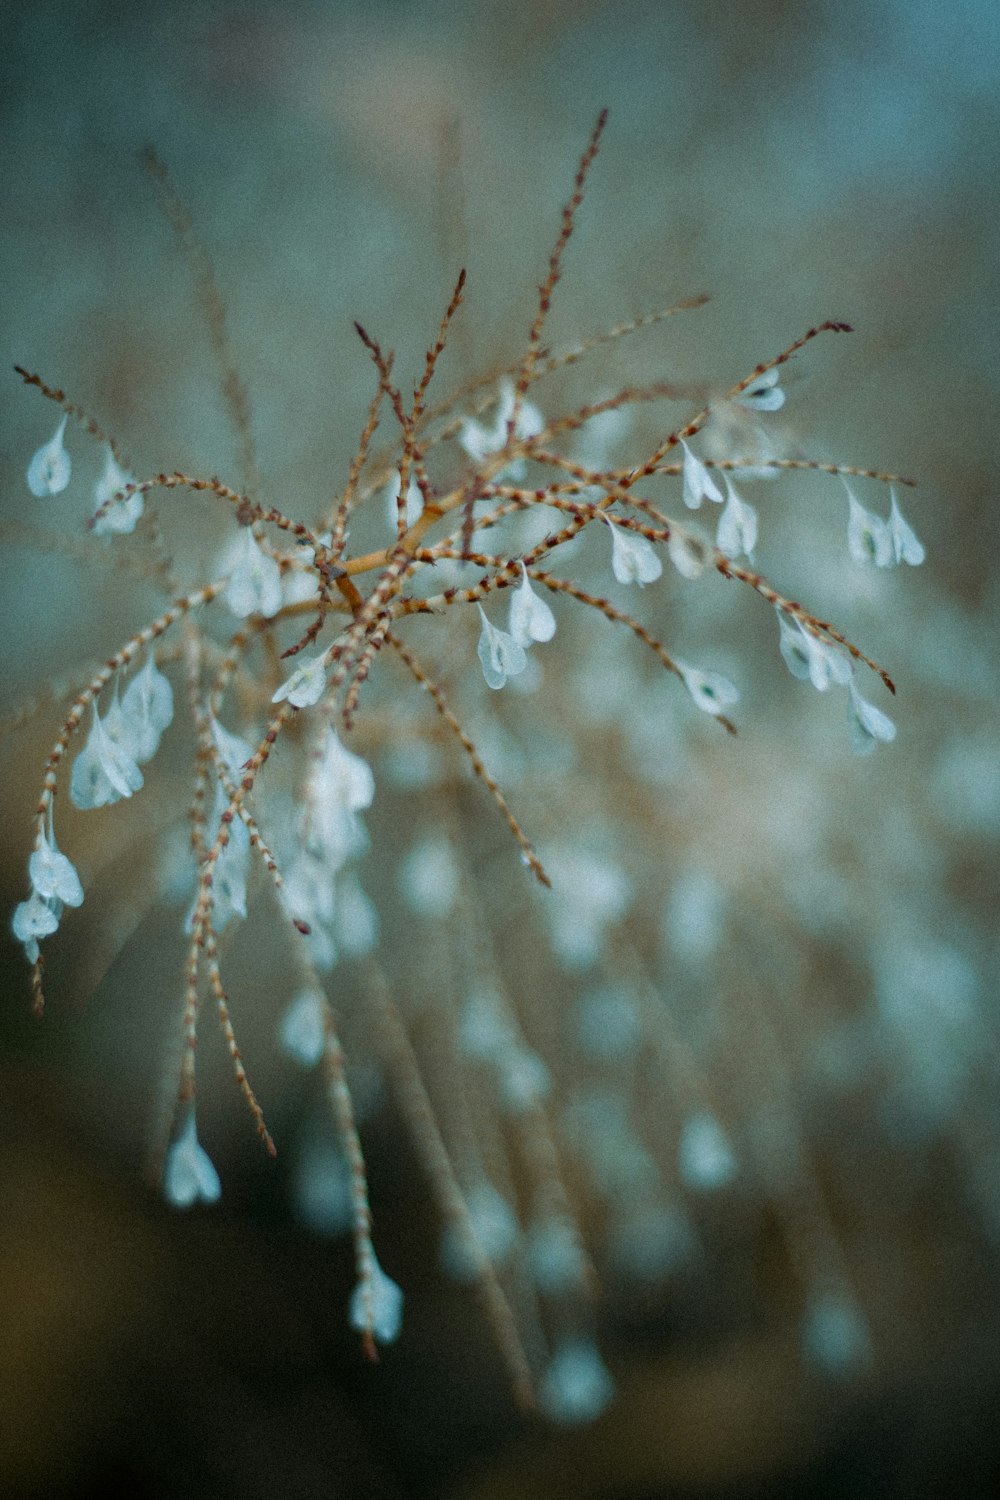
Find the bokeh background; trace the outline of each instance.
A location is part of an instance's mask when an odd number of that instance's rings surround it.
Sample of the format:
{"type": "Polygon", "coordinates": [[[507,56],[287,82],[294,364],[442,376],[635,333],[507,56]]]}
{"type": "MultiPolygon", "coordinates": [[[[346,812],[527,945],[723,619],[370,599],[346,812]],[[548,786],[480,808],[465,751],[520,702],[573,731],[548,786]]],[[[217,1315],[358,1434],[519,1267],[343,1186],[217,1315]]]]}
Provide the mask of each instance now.
{"type": "MultiPolygon", "coordinates": [[[[654,1286],[612,1276],[597,1320],[619,1397],[597,1425],[570,1435],[516,1415],[477,1302],[438,1270],[436,1213],[390,1100],[365,1123],[384,1260],[408,1290],[407,1334],[374,1370],[363,1365],[343,1314],[351,1252],[294,1226],[285,1167],[262,1162],[221,1065],[204,1126],[226,1187],[218,1212],[178,1218],[142,1183],[142,1154],[177,1005],[177,918],[137,895],[160,814],[152,795],[139,833],[127,808],[75,826],[78,849],[105,881],[50,964],[50,1016],[34,1026],[17,945],[4,947],[0,1489],[13,1494],[362,1495],[742,1496],[993,1495],[999,1487],[997,1253],[1000,1224],[996,989],[1000,741],[997,732],[997,118],[1000,11],[984,0],[784,3],[220,4],[12,3],[3,25],[2,486],[5,705],[111,650],[145,618],[135,583],[37,545],[19,527],[76,535],[87,509],[86,485],[44,503],[29,497],[22,475],[53,414],[11,371],[16,360],[64,387],[117,435],[138,468],[233,474],[236,458],[188,268],[136,157],[151,142],[168,163],[214,261],[254,410],[263,490],[310,515],[343,481],[371,384],[350,323],[358,316],[414,371],[460,264],[469,267],[468,300],[447,357],[450,383],[517,356],[576,157],[601,106],[612,112],[548,331],[556,345],[699,291],[710,305],[599,356],[576,400],[658,377],[726,386],[822,317],[849,319],[857,333],[811,349],[790,374],[781,441],[812,456],[898,469],[919,481],[906,510],[929,550],[922,570],[872,577],[846,560],[846,502],[835,481],[761,485],[762,565],[776,583],[831,615],[894,672],[898,742],[868,762],[851,758],[840,708],[787,678],[764,605],[731,589],[670,584],[642,602],[678,651],[739,681],[741,736],[732,745],[682,709],[618,636],[560,627],[574,689],[504,709],[506,768],[525,820],[550,837],[572,810],[591,849],[626,864],[637,895],[622,941],[656,951],[685,1015],[712,1014],[712,1084],[744,1127],[769,1098],[769,1057],[819,1173],[873,1342],[873,1367],[837,1381],[805,1367],[799,1346],[802,1284],[782,1247],[788,1200],[753,1187],[724,1207],[693,1208],[706,1254],[654,1286]],[[728,914],[703,955],[676,912],[708,889],[728,914]],[[524,744],[573,743],[555,769],[509,749],[524,744]]],[[[58,711],[52,704],[2,745],[7,905],[22,899],[29,812],[58,711]]],[[[294,1142],[307,1101],[302,1083],[267,1052],[281,977],[256,954],[261,1004],[245,1021],[278,1138],[294,1142]]],[[[373,817],[367,881],[400,931],[392,850],[436,826],[438,805],[388,788],[373,817]]],[[[544,955],[544,916],[518,928],[507,907],[495,938],[507,976],[542,973],[553,1014],[570,1006],[579,984],[544,955]]],[[[164,523],[190,577],[218,536],[190,507],[164,523]]],[[[467,787],[448,803],[471,830],[486,814],[467,787]]],[[[393,710],[392,683],[373,699],[383,720],[393,710]]]]}

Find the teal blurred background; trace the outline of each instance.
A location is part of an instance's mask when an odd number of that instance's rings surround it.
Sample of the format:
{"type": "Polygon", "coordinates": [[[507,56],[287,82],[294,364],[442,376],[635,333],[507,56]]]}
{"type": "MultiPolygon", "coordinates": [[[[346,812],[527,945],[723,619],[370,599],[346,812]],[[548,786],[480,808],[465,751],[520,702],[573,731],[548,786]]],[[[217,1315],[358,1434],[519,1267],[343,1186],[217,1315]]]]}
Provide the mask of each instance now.
{"type": "MultiPolygon", "coordinates": [[[[743,737],[678,838],[735,871],[734,885],[781,880],[791,823],[824,825],[866,917],[864,945],[920,930],[961,953],[982,1048],[995,1050],[1000,742],[997,732],[998,164],[1000,9],[988,0],[775,3],[237,4],[12,3],[2,20],[1,436],[5,706],[32,695],[50,675],[102,658],[145,618],[135,586],[28,544],[19,526],[73,534],[86,516],[86,486],[36,502],[22,479],[29,455],[52,431],[52,411],[12,373],[16,361],[64,388],[118,437],[138,468],[234,475],[236,458],[188,270],[137,158],[148,143],[165,159],[213,258],[254,410],[264,492],[309,515],[343,482],[371,390],[353,318],[398,350],[398,371],[416,372],[460,264],[469,266],[468,300],[449,352],[448,384],[517,356],[578,154],[602,105],[611,116],[546,336],[557,345],[699,291],[710,305],[607,355],[590,395],[658,377],[730,384],[821,318],[848,319],[858,330],[799,361],[788,383],[791,438],[812,456],[902,470],[919,481],[906,510],[929,550],[919,574],[860,581],[829,560],[843,544],[843,495],[810,483],[781,491],[782,538],[764,569],[833,616],[894,671],[899,741],[874,764],[845,763],[840,719],[785,678],[772,633],[748,603],[692,605],[688,640],[727,671],[747,646],[767,661],[744,668],[743,737]]],[[[996,1258],[1000,1228],[995,1053],[971,1060],[920,1163],[883,1145],[886,1194],[854,1204],[877,1223],[867,1253],[907,1267],[909,1288],[882,1337],[877,1379],[845,1393],[803,1384],[787,1324],[749,1322],[726,1267],[741,1251],[739,1227],[711,1277],[668,1305],[611,1307],[605,1334],[622,1393],[607,1423],[570,1440],[516,1419],[472,1300],[438,1284],[433,1210],[391,1115],[370,1133],[378,1220],[406,1273],[413,1338],[377,1370],[362,1369],[342,1314],[350,1255],[289,1231],[281,1196],[231,1097],[212,1123],[235,1192],[216,1217],[170,1217],[139,1182],[143,1128],[175,1006],[171,914],[146,921],[114,983],[81,1009],[100,947],[53,961],[51,1016],[32,1026],[20,954],[4,950],[4,1224],[0,1232],[4,1494],[106,1494],[117,1482],[143,1494],[690,1496],[994,1495],[998,1487],[996,1258]],[[705,1313],[717,1294],[733,1317],[705,1313]]],[[[4,891],[21,900],[29,818],[56,709],[4,744],[4,891]]],[[[141,852],[122,815],[80,835],[124,887],[141,852]]],[[[220,533],[188,507],[165,523],[191,578],[220,533]]],[[[851,1170],[850,1128],[839,1118],[824,1139],[851,1170]]],[[[274,1112],[294,1136],[297,1099],[290,1088],[274,1112]]],[[[745,1229],[768,1261],[768,1225],[745,1229]]]]}

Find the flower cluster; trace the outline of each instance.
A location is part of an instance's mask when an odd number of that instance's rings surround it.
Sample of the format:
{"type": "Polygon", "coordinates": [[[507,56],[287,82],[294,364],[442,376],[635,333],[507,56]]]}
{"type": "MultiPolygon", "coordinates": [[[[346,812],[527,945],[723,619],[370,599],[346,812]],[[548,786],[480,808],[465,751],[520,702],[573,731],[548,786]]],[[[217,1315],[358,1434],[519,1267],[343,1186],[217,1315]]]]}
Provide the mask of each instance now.
{"type": "MultiPolygon", "coordinates": [[[[728,729],[741,692],[726,674],[682,659],[622,603],[634,587],[647,603],[714,573],[749,590],[777,611],[780,653],[792,675],[822,691],[847,688],[851,746],[861,755],[894,738],[894,723],[860,693],[856,678],[866,669],[892,688],[885,670],[818,614],[778,592],[757,569],[760,517],[735,484],[787,470],[819,470],[890,487],[888,520],[862,507],[850,487],[847,562],[920,564],[925,552],[900,511],[893,474],[793,458],[699,457],[695,448],[715,405],[742,407],[764,421],[785,406],[781,372],[813,339],[846,325],[816,326],[671,431],[647,442],[635,430],[637,408],[658,393],[635,387],[558,414],[543,382],[610,336],[555,354],[543,347],[541,333],[604,118],[582,159],[521,362],[499,378],[462,389],[434,409],[426,401],[464,292],[463,272],[409,402],[393,377],[392,359],[359,324],[377,387],[344,489],[325,514],[300,518],[261,500],[250,473],[243,488],[175,471],[137,480],[115,444],[85,420],[107,446],[90,528],[105,539],[141,530],[158,557],[154,578],[169,600],[75,696],[47,763],[28,872],[31,892],[13,914],[41,1002],[41,945],[85,894],[75,867],[55,844],[54,809],[69,754],[69,801],[86,813],[137,795],[175,713],[169,663],[181,660],[191,761],[190,858],[184,877],[187,943],[181,1057],[171,1120],[160,1144],[162,1192],[178,1210],[217,1201],[223,1185],[196,1132],[197,1031],[205,995],[213,997],[238,1084],[266,1147],[274,1147],[237,1041],[223,981],[219,936],[248,923],[261,883],[270,888],[289,943],[290,984],[274,1026],[281,1051],[322,1083],[339,1155],[314,1151],[303,1169],[311,1223],[345,1223],[353,1237],[358,1278],[347,1315],[366,1343],[391,1343],[401,1332],[403,1293],[377,1260],[342,1007],[332,1005],[331,972],[352,966],[383,1066],[393,1074],[444,1218],[441,1261],[450,1276],[479,1285],[518,1394],[565,1423],[597,1417],[613,1393],[587,1312],[593,1267],[561,1159],[588,1141],[594,1194],[617,1205],[613,1254],[653,1278],[693,1241],[681,1209],[656,1190],[658,1163],[619,1098],[595,1080],[601,1068],[634,1065],[642,1037],[666,1034],[640,983],[582,993],[575,1031],[581,1083],[531,1038],[525,1007],[494,982],[488,918],[443,817],[399,851],[398,884],[412,924],[432,948],[440,931],[451,931],[465,988],[455,997],[434,977],[420,1002],[394,994],[378,909],[355,868],[370,844],[363,817],[375,804],[377,756],[392,796],[437,798],[443,744],[452,743],[511,833],[522,862],[552,893],[545,920],[554,963],[582,983],[607,957],[638,895],[626,867],[553,815],[544,859],[516,816],[499,781],[520,779],[499,697],[544,686],[554,703],[573,675],[573,609],[636,638],[671,675],[688,735],[713,733],[691,706],[728,729]],[[187,498],[228,513],[234,528],[208,579],[182,595],[153,519],[156,506],[187,498]],[[470,1121],[464,1088],[442,1109],[419,1055],[423,1033],[444,1034],[504,1131],[470,1121]],[[373,668],[389,660],[425,694],[429,727],[405,716],[397,694],[376,700],[366,754],[347,748],[373,668]],[[607,419],[636,446],[627,464],[582,464],[571,438],[607,419]],[[411,616],[447,621],[445,664],[430,671],[413,652],[411,616]],[[364,505],[378,512],[378,548],[352,553],[349,524],[364,505]],[[519,1308],[538,1299],[553,1306],[551,1338],[518,1327],[519,1308]],[[381,457],[370,444],[387,407],[397,438],[381,457]],[[519,1172],[497,1170],[502,1133],[515,1140],[519,1172]],[[694,517],[705,501],[718,508],[713,540],[694,517]],[[681,510],[658,498],[664,479],[681,510]],[[479,716],[476,739],[464,727],[467,713],[479,716]],[[507,1283],[527,1275],[530,1298],[507,1283]]],[[[743,1170],[728,1121],[693,1063],[680,1067],[672,1157],[678,1193],[724,1192],[743,1170]]],[[[21,374],[64,410],[54,436],[29,460],[27,487],[39,500],[62,494],[72,479],[66,425],[83,414],[34,375],[21,374]]],[[[692,971],[715,950],[719,892],[695,880],[686,896],[684,961],[692,971]]],[[[832,1303],[813,1306],[808,1340],[862,1348],[849,1287],[836,1283],[832,1303]]],[[[641,732],[641,714],[625,715],[617,678],[605,672],[602,691],[583,693],[593,713],[617,717],[622,738],[641,732]]],[[[224,381],[239,429],[247,400],[220,344],[224,381]]],[[[616,339],[699,304],[697,299],[613,330],[616,339]]],[[[558,745],[538,753],[558,765],[558,745]]]]}

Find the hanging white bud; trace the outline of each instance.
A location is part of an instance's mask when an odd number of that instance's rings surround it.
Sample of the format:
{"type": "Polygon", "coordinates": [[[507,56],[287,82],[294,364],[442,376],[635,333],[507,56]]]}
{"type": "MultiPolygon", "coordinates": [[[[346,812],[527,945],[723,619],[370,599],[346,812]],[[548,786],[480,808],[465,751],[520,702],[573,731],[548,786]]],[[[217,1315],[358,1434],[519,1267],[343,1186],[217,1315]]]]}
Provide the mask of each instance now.
{"type": "Polygon", "coordinates": [[[70,782],[70,798],[75,806],[84,810],[112,804],[122,798],[127,798],[142,787],[144,778],[134,758],[123,744],[117,743],[101,721],[95,700],[93,704],[93,724],[85,745],[74,760],[70,782]]]}
{"type": "Polygon", "coordinates": [[[705,561],[704,554],[701,546],[695,539],[672,527],[667,542],[668,555],[675,569],[685,578],[692,579],[698,578],[704,569],[705,561]]]}
{"type": "Polygon", "coordinates": [[[323,1054],[326,1037],[326,998],[314,988],[305,988],[293,999],[284,1011],[279,1024],[279,1044],[284,1052],[304,1067],[311,1068],[319,1061],[323,1054]]]}
{"type": "Polygon", "coordinates": [[[321,698],[325,690],[327,678],[326,673],[325,652],[303,662],[279,688],[272,697],[272,702],[277,703],[287,699],[292,706],[298,709],[315,705],[321,698]]]}
{"type": "Polygon", "coordinates": [[[860,504],[849,485],[844,480],[849,500],[848,545],[851,558],[861,566],[873,563],[878,567],[891,566],[895,560],[893,541],[888,524],[860,504]]]}
{"type": "Polygon", "coordinates": [[[850,663],[843,653],[831,644],[821,640],[805,628],[799,620],[791,616],[779,606],[777,610],[780,632],[780,648],[782,656],[792,675],[801,680],[810,680],[819,691],[826,691],[831,684],[846,685],[851,679],[852,671],[850,663]]]}
{"type": "Polygon", "coordinates": [[[730,680],[718,673],[706,672],[677,661],[675,664],[690,695],[697,706],[704,711],[715,716],[720,716],[726,708],[736,703],[739,698],[739,691],[730,680]]]}
{"type": "Polygon", "coordinates": [[[613,524],[609,517],[602,512],[602,517],[611,530],[612,542],[612,570],[616,579],[623,584],[637,583],[641,587],[648,583],[656,581],[662,574],[662,561],[647,538],[613,524]]]}
{"type": "Polygon", "coordinates": [[[257,614],[270,619],[283,607],[281,572],[277,561],[263,550],[250,527],[243,527],[235,550],[236,558],[224,595],[225,601],[232,613],[240,619],[257,614]]]}
{"type": "Polygon", "coordinates": [[[24,946],[27,959],[32,963],[36,962],[39,956],[38,940],[51,935],[57,930],[59,923],[58,903],[52,904],[35,889],[27,900],[18,904],[12,917],[12,930],[15,936],[24,946]]]}
{"type": "Polygon", "coordinates": [[[212,735],[220,758],[227,770],[233,774],[242,769],[252,757],[254,752],[250,743],[241,736],[231,733],[213,716],[211,722],[212,735]]]}
{"type": "Polygon", "coordinates": [[[888,525],[896,564],[904,562],[912,566],[918,566],[924,562],[926,554],[925,548],[902,515],[894,488],[890,488],[891,505],[888,525]]]}
{"type": "Polygon", "coordinates": [[[28,465],[26,476],[29,489],[33,495],[40,498],[62,492],[68,485],[71,475],[71,461],[63,442],[68,417],[64,415],[52,439],[37,450],[28,465]]]}
{"type": "Polygon", "coordinates": [[[887,715],[863,698],[858,692],[852,678],[849,689],[848,714],[852,749],[858,754],[867,756],[873,753],[878,741],[891,742],[896,737],[896,725],[887,715]]]}
{"type": "Polygon", "coordinates": [[[172,687],[167,677],[156,668],[154,657],[151,651],[143,667],[127,688],[121,700],[120,713],[124,729],[123,742],[138,764],[144,764],[156,754],[163,733],[172,721],[174,709],[172,687]]]}
{"type": "Polygon", "coordinates": [[[690,509],[699,509],[703,497],[719,504],[723,503],[723,497],[704,463],[695,456],[683,439],[680,445],[684,452],[682,476],[684,504],[690,509]]]}
{"type": "Polygon", "coordinates": [[[352,1292],[349,1307],[349,1320],[351,1328],[362,1334],[369,1332],[379,1344],[393,1343],[401,1332],[404,1295],[401,1288],[383,1271],[374,1254],[370,1251],[370,1269],[368,1277],[362,1277],[352,1292]]]}
{"type": "Polygon", "coordinates": [[[556,619],[549,605],[535,593],[531,586],[525,565],[522,561],[521,566],[522,582],[512,593],[508,619],[510,636],[522,647],[527,648],[532,642],[543,643],[549,641],[556,631],[556,619]]]}
{"type": "Polygon", "coordinates": [[[167,1153],[164,1167],[162,1185],[165,1198],[173,1207],[187,1209],[199,1201],[211,1204],[219,1200],[221,1193],[221,1183],[217,1172],[208,1155],[198,1142],[194,1107],[188,1110],[184,1123],[167,1153]]]}
{"type": "MultiPolygon", "coordinates": [[[[471,418],[463,420],[457,440],[469,456],[478,463],[504,448],[508,440],[507,428],[514,411],[515,401],[515,388],[509,380],[503,380],[499,388],[499,398],[495,420],[492,426],[487,426],[471,418]]],[[[544,430],[545,422],[539,409],[531,402],[523,399],[514,429],[514,440],[523,442],[537,436],[544,430]]],[[[514,478],[524,472],[524,460],[518,459],[509,465],[507,471],[514,478]]]]}
{"type": "Polygon", "coordinates": [[[778,384],[780,376],[779,368],[775,367],[759,375],[735,400],[737,404],[756,412],[773,412],[779,410],[785,403],[785,393],[778,384]]]}
{"type": "Polygon", "coordinates": [[[144,498],[142,493],[134,492],[113,503],[113,497],[134,481],[133,476],[120,467],[109,445],[107,450],[104,469],[94,489],[93,500],[96,511],[108,504],[108,509],[95,520],[93,528],[97,535],[131,534],[144,511],[144,498]]]}
{"type": "Polygon", "coordinates": [[[83,888],[76,870],[71,861],[57,849],[54,836],[50,840],[43,831],[38,847],[34,849],[29,859],[28,872],[34,891],[41,897],[54,900],[73,907],[81,906],[84,898],[83,888]]]}
{"type": "Polygon", "coordinates": [[[478,654],[487,686],[496,690],[503,688],[508,678],[524,671],[527,661],[525,651],[512,635],[492,625],[479,604],[482,627],[478,648],[478,654]]]}
{"type": "Polygon", "coordinates": [[[755,509],[742,499],[726,475],[727,499],[717,527],[716,545],[728,558],[736,558],[742,553],[749,558],[756,544],[758,535],[758,518],[755,509]]]}

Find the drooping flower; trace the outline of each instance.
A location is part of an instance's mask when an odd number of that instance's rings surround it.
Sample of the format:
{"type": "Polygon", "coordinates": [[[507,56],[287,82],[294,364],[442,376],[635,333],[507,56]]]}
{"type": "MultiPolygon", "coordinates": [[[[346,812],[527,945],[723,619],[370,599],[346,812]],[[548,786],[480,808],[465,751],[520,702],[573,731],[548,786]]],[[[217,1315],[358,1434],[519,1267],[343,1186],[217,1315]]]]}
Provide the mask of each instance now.
{"type": "Polygon", "coordinates": [[[863,698],[858,692],[852,678],[849,688],[848,715],[852,749],[858,754],[867,756],[874,752],[877,742],[891,742],[896,737],[896,725],[887,715],[863,698]]]}
{"type": "Polygon", "coordinates": [[[678,1163],[681,1180],[690,1188],[703,1191],[711,1191],[727,1185],[737,1176],[738,1165],[727,1135],[715,1116],[705,1111],[701,1111],[689,1116],[682,1129],[678,1149],[678,1163]]]}
{"type": "MultiPolygon", "coordinates": [[[[120,799],[129,797],[142,787],[144,778],[133,755],[107,731],[100,717],[95,699],[93,703],[93,722],[87,741],[74,760],[70,781],[70,798],[75,806],[84,810],[113,804],[120,799]]],[[[118,704],[117,716],[122,712],[118,704]]]]}
{"type": "Polygon", "coordinates": [[[918,566],[923,563],[926,555],[925,548],[902,515],[899,507],[895,489],[891,487],[890,492],[891,505],[888,525],[896,564],[904,562],[912,566],[918,566]]]}
{"type": "Polygon", "coordinates": [[[522,583],[512,592],[508,620],[510,636],[522,647],[527,648],[532,642],[545,643],[552,638],[556,630],[556,619],[549,605],[532,590],[525,565],[522,561],[521,565],[522,583]]]}
{"type": "Polygon", "coordinates": [[[93,498],[95,509],[99,511],[107,504],[109,508],[95,520],[93,528],[97,535],[131,534],[144,511],[144,498],[141,492],[134,492],[114,503],[110,503],[115,495],[134,481],[133,477],[119,465],[109,445],[107,451],[104,469],[95,486],[93,498]]]}
{"type": "Polygon", "coordinates": [[[272,702],[280,702],[287,699],[292,706],[298,709],[315,705],[323,695],[327,682],[326,670],[325,651],[316,656],[303,661],[273,695],[272,702]]]}
{"type": "Polygon", "coordinates": [[[322,1057],[326,1042],[326,1004],[324,996],[314,988],[305,988],[292,1000],[283,1013],[279,1027],[279,1040],[282,1050],[305,1068],[312,1068],[322,1057]]]}
{"type": "Polygon", "coordinates": [[[84,898],[83,888],[76,870],[71,861],[59,851],[50,827],[50,838],[43,830],[38,845],[29,857],[28,872],[34,890],[40,897],[74,907],[80,906],[84,898]]]}
{"type": "Polygon", "coordinates": [[[616,579],[623,584],[637,583],[641,587],[648,583],[656,581],[662,574],[662,561],[647,538],[617,526],[602,511],[602,517],[610,527],[612,538],[612,570],[616,579]]]}
{"type": "Polygon", "coordinates": [[[735,399],[737,404],[756,412],[773,412],[779,410],[784,404],[786,398],[785,393],[779,386],[780,372],[777,366],[761,374],[735,399]]]}
{"type": "Polygon", "coordinates": [[[819,691],[826,691],[831,684],[845,685],[850,681],[852,673],[850,662],[836,647],[814,635],[786,611],[778,607],[777,612],[780,631],[780,651],[789,670],[798,680],[810,680],[819,691]]]}
{"type": "Polygon", "coordinates": [[[282,606],[282,588],[280,568],[276,560],[263,550],[250,527],[243,527],[235,549],[235,560],[224,595],[225,601],[232,613],[241,619],[257,614],[269,618],[275,615],[282,606]]]}
{"type": "Polygon", "coordinates": [[[725,709],[738,701],[739,693],[734,684],[722,674],[702,671],[676,660],[675,664],[694,703],[705,712],[717,717],[722,715],[725,709]]]}
{"type": "Polygon", "coordinates": [[[700,544],[693,538],[672,526],[667,542],[668,556],[676,570],[685,578],[692,579],[699,577],[705,566],[704,554],[700,544]]]}
{"type": "Polygon", "coordinates": [[[71,475],[71,461],[63,442],[68,417],[64,414],[51,440],[36,451],[29,464],[26,473],[27,483],[32,495],[40,498],[62,492],[68,485],[71,475]]]}
{"type": "Polygon", "coordinates": [[[349,1307],[349,1325],[360,1334],[370,1331],[377,1343],[386,1344],[393,1343],[401,1331],[404,1294],[400,1286],[386,1274],[375,1257],[374,1252],[370,1252],[371,1258],[370,1275],[361,1279],[352,1291],[349,1307]]]}
{"type": "Polygon", "coordinates": [[[124,732],[123,742],[138,764],[144,764],[156,754],[163,733],[172,721],[174,709],[172,688],[168,678],[156,668],[154,654],[150,652],[143,667],[126,689],[121,701],[120,714],[124,732]]]}
{"type": "Polygon", "coordinates": [[[187,1209],[199,1201],[211,1204],[217,1202],[221,1194],[221,1183],[213,1163],[197,1139],[195,1112],[193,1105],[188,1110],[183,1124],[167,1152],[163,1171],[162,1188],[166,1200],[176,1208],[187,1209]]]}
{"type": "Polygon", "coordinates": [[[873,563],[879,568],[890,566],[896,561],[892,537],[888,523],[862,506],[845,480],[849,503],[848,544],[850,555],[856,563],[863,566],[873,563]]]}
{"type": "Polygon", "coordinates": [[[211,720],[212,735],[220,758],[229,772],[233,774],[242,769],[253,756],[253,749],[249,742],[241,736],[231,733],[213,716],[211,720]]]}
{"type": "Polygon", "coordinates": [[[59,926],[60,903],[44,897],[34,889],[28,899],[18,904],[12,917],[12,930],[16,939],[23,944],[27,958],[30,963],[36,962],[39,956],[38,940],[53,934],[59,926]]]}
{"type": "Polygon", "coordinates": [[[716,542],[718,549],[730,558],[737,558],[741,553],[750,558],[758,536],[758,518],[755,509],[740,497],[727,475],[725,479],[727,494],[726,502],[718,524],[716,542]]]}
{"type": "Polygon", "coordinates": [[[482,627],[477,650],[486,683],[492,689],[498,690],[503,688],[508,678],[523,672],[527,664],[527,658],[524,649],[511,634],[492,625],[479,604],[482,627]]]}
{"type": "Polygon", "coordinates": [[[694,455],[686,442],[682,440],[680,445],[684,453],[682,477],[684,503],[691,510],[700,508],[703,497],[721,505],[724,498],[711,476],[705,464],[694,455]]]}

